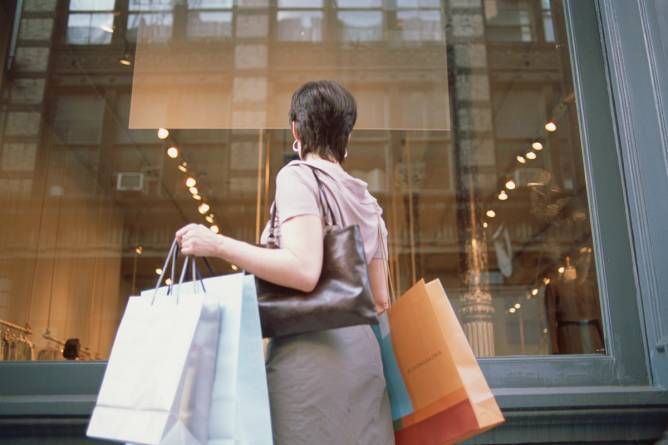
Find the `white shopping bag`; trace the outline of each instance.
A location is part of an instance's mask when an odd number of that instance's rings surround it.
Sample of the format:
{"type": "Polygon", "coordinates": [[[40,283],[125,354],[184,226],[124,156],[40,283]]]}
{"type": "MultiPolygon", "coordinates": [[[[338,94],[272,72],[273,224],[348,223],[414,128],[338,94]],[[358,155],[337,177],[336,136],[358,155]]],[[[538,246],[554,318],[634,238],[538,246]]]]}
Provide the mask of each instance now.
{"type": "Polygon", "coordinates": [[[210,294],[226,296],[220,299],[221,309],[221,332],[216,363],[216,374],[213,387],[209,421],[209,436],[208,445],[269,445],[273,444],[267,384],[261,331],[254,277],[250,275],[237,274],[205,279],[204,284],[210,294]]]}
{"type": "MultiPolygon", "coordinates": [[[[220,307],[218,298],[197,288],[194,283],[183,283],[186,261],[179,285],[172,287],[170,295],[166,295],[167,288],[143,292],[141,297],[130,297],[116,335],[99,394],[87,431],[87,436],[139,444],[184,445],[206,444],[208,439],[208,421],[220,325],[220,307]]],[[[167,262],[173,256],[174,250],[170,250],[167,262]]]]}

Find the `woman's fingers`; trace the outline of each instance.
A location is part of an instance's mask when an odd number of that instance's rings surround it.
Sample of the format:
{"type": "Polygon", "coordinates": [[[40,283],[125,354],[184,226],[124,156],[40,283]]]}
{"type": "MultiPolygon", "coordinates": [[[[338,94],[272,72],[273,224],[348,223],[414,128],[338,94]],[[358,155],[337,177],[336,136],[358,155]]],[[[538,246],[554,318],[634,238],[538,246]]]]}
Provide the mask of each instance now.
{"type": "Polygon", "coordinates": [[[181,244],[183,243],[183,239],[185,235],[191,231],[195,226],[196,228],[198,224],[190,223],[180,229],[176,232],[175,237],[178,243],[181,244]]]}

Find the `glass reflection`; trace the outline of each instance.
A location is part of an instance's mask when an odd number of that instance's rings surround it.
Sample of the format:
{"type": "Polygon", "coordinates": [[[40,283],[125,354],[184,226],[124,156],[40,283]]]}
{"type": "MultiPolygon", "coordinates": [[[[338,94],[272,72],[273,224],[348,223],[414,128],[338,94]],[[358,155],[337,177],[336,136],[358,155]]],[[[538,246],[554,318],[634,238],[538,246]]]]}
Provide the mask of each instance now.
{"type": "Polygon", "coordinates": [[[435,11],[397,11],[397,24],[401,34],[398,37],[400,41],[444,41],[444,34],[441,22],[441,12],[437,10],[435,11]]]}
{"type": "Polygon", "coordinates": [[[232,37],[232,13],[226,12],[198,12],[188,14],[187,34],[192,37],[213,38],[232,37]]]}
{"type": "Polygon", "coordinates": [[[319,11],[278,11],[277,15],[278,35],[278,40],[291,41],[299,41],[318,42],[322,40],[322,33],[323,13],[319,11]]]}
{"type": "Polygon", "coordinates": [[[354,42],[377,41],[382,40],[383,36],[383,14],[378,11],[347,11],[337,13],[337,17],[340,31],[340,39],[343,41],[354,42]]]}
{"type": "Polygon", "coordinates": [[[70,15],[68,20],[66,42],[72,44],[84,45],[93,44],[108,44],[112,41],[113,23],[113,14],[88,14],[78,13],[70,15]]]}
{"type": "Polygon", "coordinates": [[[336,0],[336,6],[339,8],[356,8],[360,9],[375,8],[379,8],[383,6],[383,0],[336,0]]]}
{"type": "MultiPolygon", "coordinates": [[[[484,8],[462,8],[464,1],[398,0],[392,9],[382,9],[381,2],[281,0],[269,8],[238,11],[230,1],[149,1],[130,0],[115,25],[128,27],[112,34],[101,30],[102,18],[114,15],[108,2],[75,2],[54,11],[66,31],[55,39],[75,44],[120,42],[95,49],[95,57],[59,44],[47,56],[52,62],[45,83],[23,82],[18,96],[16,80],[3,78],[3,94],[11,91],[14,109],[0,103],[4,123],[0,139],[0,217],[6,226],[0,241],[0,336],[11,349],[0,349],[1,360],[62,360],[65,344],[78,345],[79,360],[106,359],[127,297],[155,285],[156,274],[175,229],[186,222],[198,222],[254,244],[267,217],[277,172],[292,155],[284,108],[271,109],[269,100],[289,101],[292,82],[302,82],[309,55],[323,55],[331,42],[374,42],[344,54],[359,68],[383,43],[395,53],[353,79],[362,113],[406,116],[404,128],[355,130],[345,168],[366,182],[383,207],[391,234],[391,264],[397,289],[406,290],[417,278],[441,278],[477,356],[605,353],[596,269],[577,115],[560,1],[484,1],[484,8]],[[155,88],[171,76],[165,65],[192,71],[193,48],[210,45],[212,56],[185,100],[172,100],[160,90],[149,91],[149,99],[159,110],[197,115],[202,100],[217,94],[230,98],[213,109],[250,129],[170,128],[167,140],[158,139],[156,127],[129,130],[135,64],[121,68],[118,60],[124,44],[123,35],[134,41],[140,25],[155,39],[183,43],[178,58],[160,58],[149,85],[155,88]],[[251,29],[253,35],[230,45],[234,29],[250,15],[266,17],[266,24],[251,29]],[[451,129],[419,129],[428,116],[451,129]],[[28,112],[35,97],[44,99],[46,113],[28,112]],[[428,86],[445,79],[447,96],[437,94],[428,86]],[[271,115],[279,116],[280,127],[262,128],[271,115]],[[186,183],[188,176],[196,179],[197,199],[186,183]],[[448,53],[448,65],[430,62],[448,53]],[[278,68],[274,76],[265,75],[269,66],[278,68]],[[273,52],[281,41],[289,42],[279,52],[273,52]]],[[[212,261],[213,273],[232,273],[232,265],[212,261]]]]}
{"type": "Polygon", "coordinates": [[[278,0],[278,7],[281,8],[323,8],[323,0],[278,0]]]}

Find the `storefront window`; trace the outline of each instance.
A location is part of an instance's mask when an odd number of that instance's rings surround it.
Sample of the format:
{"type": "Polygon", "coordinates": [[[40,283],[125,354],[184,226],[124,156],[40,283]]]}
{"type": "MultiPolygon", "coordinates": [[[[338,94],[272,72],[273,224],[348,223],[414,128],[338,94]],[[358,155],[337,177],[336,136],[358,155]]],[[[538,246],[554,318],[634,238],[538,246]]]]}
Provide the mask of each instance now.
{"type": "MultiPolygon", "coordinates": [[[[370,190],[380,200],[390,232],[391,266],[397,290],[403,291],[419,278],[441,278],[476,355],[489,356],[605,353],[590,212],[562,2],[545,0],[398,0],[388,9],[379,1],[281,0],[247,9],[228,1],[155,1],[59,2],[55,17],[64,35],[52,37],[68,44],[34,51],[34,41],[18,39],[18,54],[29,49],[33,56],[14,65],[13,78],[3,78],[0,131],[0,300],[1,358],[5,360],[61,360],[66,349],[83,360],[106,359],[128,296],[153,286],[176,228],[192,221],[249,242],[257,242],[272,199],[276,173],[293,156],[286,109],[272,110],[269,98],[288,96],[281,84],[307,81],[299,58],[337,42],[350,51],[391,48],[380,64],[393,70],[366,71],[355,83],[360,110],[390,116],[385,127],[361,128],[354,132],[345,169],[367,182],[370,190]],[[229,102],[220,105],[236,118],[218,127],[179,126],[132,129],[135,59],[139,31],[166,47],[178,39],[183,59],[157,58],[164,70],[154,72],[152,103],[195,111],[205,96],[228,90],[229,102]],[[195,86],[207,86],[176,104],[164,100],[163,85],[186,78],[167,78],[173,64],[188,72],[189,46],[203,42],[221,50],[195,86]],[[112,34],[103,28],[116,13],[125,29],[111,30],[128,38],[111,41],[112,34]],[[423,86],[443,80],[448,93],[437,97],[423,86]],[[73,51],[75,44],[106,43],[92,54],[73,51]],[[279,128],[261,125],[268,112],[286,120],[279,128]],[[292,45],[279,54],[273,52],[278,41],[292,45]],[[424,64],[440,55],[447,64],[424,64]]],[[[232,273],[236,266],[212,260],[213,273],[232,273]]]]}

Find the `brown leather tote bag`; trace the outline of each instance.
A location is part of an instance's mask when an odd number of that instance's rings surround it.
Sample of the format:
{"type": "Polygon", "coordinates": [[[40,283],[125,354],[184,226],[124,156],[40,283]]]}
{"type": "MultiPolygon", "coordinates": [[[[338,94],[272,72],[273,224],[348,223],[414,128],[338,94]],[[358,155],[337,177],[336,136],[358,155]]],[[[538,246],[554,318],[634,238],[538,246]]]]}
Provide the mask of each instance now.
{"type": "MultiPolygon", "coordinates": [[[[314,290],[308,293],[270,283],[256,277],[256,284],[263,337],[277,337],[364,324],[378,324],[368,273],[368,269],[360,230],[358,225],[344,226],[341,210],[339,206],[340,224],[336,220],[322,183],[314,167],[309,166],[315,176],[319,191],[320,205],[325,223],[323,245],[323,264],[320,278],[314,290]]],[[[277,248],[275,235],[276,219],[276,208],[275,202],[272,206],[267,248],[277,248]]]]}

